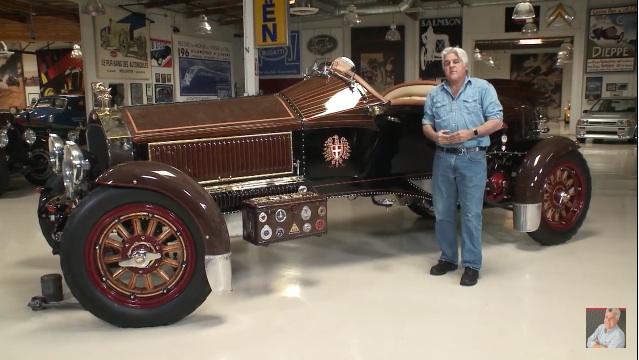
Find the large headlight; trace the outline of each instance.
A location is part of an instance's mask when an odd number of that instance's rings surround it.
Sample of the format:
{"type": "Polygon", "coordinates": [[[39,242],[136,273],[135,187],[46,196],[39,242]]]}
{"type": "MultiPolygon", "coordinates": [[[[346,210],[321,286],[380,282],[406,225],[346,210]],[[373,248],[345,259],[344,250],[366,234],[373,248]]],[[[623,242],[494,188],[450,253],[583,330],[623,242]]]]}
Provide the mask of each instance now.
{"type": "Polygon", "coordinates": [[[72,141],[77,143],[80,136],[80,131],[81,131],[79,127],[75,128],[75,129],[68,132],[67,137],[69,141],[72,141]]]}
{"type": "Polygon", "coordinates": [[[11,114],[13,115],[17,115],[18,111],[17,107],[12,106],[11,108],[10,106],[10,110],[9,108],[11,114]]]}
{"type": "Polygon", "coordinates": [[[48,139],[49,161],[51,165],[53,171],[57,174],[61,174],[62,170],[62,165],[64,153],[64,142],[58,135],[54,134],[50,134],[48,139]]]}
{"type": "Polygon", "coordinates": [[[7,132],[5,129],[0,129],[0,148],[2,148],[6,147],[9,142],[9,140],[7,132]]]}
{"type": "Polygon", "coordinates": [[[48,122],[52,122],[50,123],[54,122],[55,118],[54,115],[49,115],[47,118],[48,122]]]}
{"type": "Polygon", "coordinates": [[[30,145],[34,144],[36,140],[36,135],[34,131],[28,127],[23,134],[23,140],[29,144],[30,145]]]}
{"type": "Polygon", "coordinates": [[[85,172],[89,167],[88,162],[85,161],[80,148],[78,145],[71,141],[67,141],[64,150],[64,157],[62,165],[62,172],[63,180],[67,196],[73,197],[77,186],[79,185],[84,178],[85,172]]]}

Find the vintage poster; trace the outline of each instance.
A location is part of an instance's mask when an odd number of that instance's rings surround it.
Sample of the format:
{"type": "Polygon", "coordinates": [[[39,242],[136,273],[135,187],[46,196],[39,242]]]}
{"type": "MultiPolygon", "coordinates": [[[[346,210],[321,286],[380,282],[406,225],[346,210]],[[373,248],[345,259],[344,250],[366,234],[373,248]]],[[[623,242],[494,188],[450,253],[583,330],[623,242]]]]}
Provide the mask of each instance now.
{"type": "Polygon", "coordinates": [[[107,15],[94,17],[97,74],[98,78],[135,79],[149,80],[152,74],[149,58],[149,26],[146,21],[144,14],[128,12],[118,8],[107,7],[107,15]]]}
{"type": "Polygon", "coordinates": [[[589,101],[594,101],[599,99],[602,95],[602,89],[603,77],[586,77],[585,94],[585,99],[589,101]]]}
{"type": "Polygon", "coordinates": [[[201,38],[173,35],[173,49],[175,49],[176,64],[175,75],[176,87],[179,89],[175,101],[189,101],[232,97],[231,76],[232,72],[231,63],[231,47],[230,43],[201,38]]]}
{"type": "Polygon", "coordinates": [[[404,82],[404,51],[405,45],[404,41],[405,37],[403,26],[397,26],[397,29],[400,33],[402,41],[385,42],[385,34],[389,29],[388,25],[383,27],[351,28],[352,58],[356,68],[355,71],[359,75],[380,93],[389,88],[397,84],[404,82]],[[383,42],[383,46],[379,45],[383,42]]]}
{"type": "Polygon", "coordinates": [[[150,54],[152,66],[153,67],[172,68],[173,64],[172,47],[171,41],[167,40],[157,39],[151,38],[151,49],[150,54]]]}
{"type": "Polygon", "coordinates": [[[552,53],[528,54],[511,54],[511,79],[523,81],[531,83],[531,88],[541,94],[539,102],[533,105],[542,108],[542,113],[548,117],[558,119],[561,115],[562,80],[563,70],[554,66],[557,60],[557,53],[552,53]]]}
{"type": "Polygon", "coordinates": [[[59,94],[84,94],[83,67],[83,60],[80,58],[71,58],[71,48],[67,49],[36,50],[36,58],[40,87],[40,95],[45,96],[59,94]]]}
{"type": "Polygon", "coordinates": [[[613,72],[634,71],[637,47],[637,5],[611,8],[599,8],[590,10],[588,37],[587,41],[586,72],[613,72]]]}
{"type": "MultiPolygon", "coordinates": [[[[9,109],[12,105],[22,109],[26,107],[26,103],[23,68],[22,59],[22,54],[16,52],[9,56],[9,58],[0,58],[0,109],[9,109]]],[[[12,48],[9,43],[9,48],[12,48]]]]}
{"type": "Polygon", "coordinates": [[[442,65],[442,60],[441,51],[450,46],[462,46],[462,17],[455,17],[453,18],[420,19],[420,34],[419,38],[420,54],[419,68],[421,80],[434,80],[444,76],[442,65]]]}
{"type": "Polygon", "coordinates": [[[289,41],[287,46],[261,48],[258,49],[258,68],[260,77],[266,76],[301,75],[300,36],[300,31],[291,31],[289,35],[289,41]]]}

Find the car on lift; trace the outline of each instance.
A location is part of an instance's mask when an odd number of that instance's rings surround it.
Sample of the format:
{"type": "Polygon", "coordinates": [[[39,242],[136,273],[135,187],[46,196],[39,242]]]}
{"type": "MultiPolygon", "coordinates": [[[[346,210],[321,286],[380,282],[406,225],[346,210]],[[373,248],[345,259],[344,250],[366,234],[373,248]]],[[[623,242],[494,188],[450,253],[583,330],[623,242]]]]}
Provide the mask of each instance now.
{"type": "Polygon", "coordinates": [[[606,139],[613,140],[625,140],[631,144],[637,144],[637,126],[638,122],[637,103],[637,97],[607,97],[598,99],[596,103],[588,110],[584,110],[583,114],[576,124],[576,137],[579,142],[584,143],[590,138],[594,141],[602,141],[606,139]]]}
{"type": "MultiPolygon", "coordinates": [[[[83,307],[97,317],[119,327],[148,327],[172,324],[190,314],[202,304],[212,290],[218,293],[231,290],[230,238],[223,214],[242,211],[244,239],[258,246],[326,233],[330,197],[369,197],[374,205],[384,207],[405,206],[420,217],[433,217],[431,183],[435,144],[423,135],[421,121],[426,94],[438,84],[429,80],[401,83],[381,94],[354,72],[352,60],[341,57],[305,76],[304,80],[276,94],[215,100],[94,109],[89,116],[87,128],[87,148],[51,135],[49,142],[53,170],[60,176],[52,177],[39,194],[38,215],[43,235],[59,257],[63,274],[69,289],[83,307]]],[[[562,244],[576,234],[587,214],[591,196],[591,180],[588,166],[575,141],[561,136],[543,137],[547,131],[534,109],[534,94],[527,84],[506,80],[492,80],[504,108],[504,126],[492,136],[487,153],[488,169],[485,198],[485,207],[497,207],[512,212],[514,231],[523,232],[542,245],[562,244]]],[[[107,105],[109,89],[97,86],[98,97],[107,105]]]]}

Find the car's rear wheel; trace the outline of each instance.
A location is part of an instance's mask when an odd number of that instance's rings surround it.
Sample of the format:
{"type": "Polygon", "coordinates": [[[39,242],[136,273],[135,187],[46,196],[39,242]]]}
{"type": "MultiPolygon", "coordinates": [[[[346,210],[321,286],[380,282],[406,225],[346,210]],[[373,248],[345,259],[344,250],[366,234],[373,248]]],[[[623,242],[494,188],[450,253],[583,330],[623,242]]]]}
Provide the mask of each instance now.
{"type": "Polygon", "coordinates": [[[539,228],[535,231],[528,233],[534,240],[543,245],[555,245],[563,243],[570,239],[582,225],[588,211],[591,197],[591,176],[586,161],[583,156],[577,149],[560,157],[548,172],[544,174],[545,180],[542,195],[542,214],[539,228]]]}
{"type": "Polygon", "coordinates": [[[0,152],[0,196],[2,196],[9,186],[10,176],[9,168],[8,167],[7,161],[4,154],[0,152]]]}
{"type": "Polygon", "coordinates": [[[53,174],[52,168],[49,159],[49,155],[48,151],[42,148],[38,148],[31,151],[29,164],[30,166],[29,170],[24,176],[31,184],[40,186],[44,185],[47,181],[53,174]]]}
{"type": "Polygon", "coordinates": [[[83,307],[100,319],[120,327],[150,327],[172,324],[190,314],[204,302],[210,292],[204,269],[204,245],[196,223],[178,203],[156,192],[132,189],[98,188],[81,202],[70,217],[63,233],[60,254],[63,274],[70,290],[83,307]]]}

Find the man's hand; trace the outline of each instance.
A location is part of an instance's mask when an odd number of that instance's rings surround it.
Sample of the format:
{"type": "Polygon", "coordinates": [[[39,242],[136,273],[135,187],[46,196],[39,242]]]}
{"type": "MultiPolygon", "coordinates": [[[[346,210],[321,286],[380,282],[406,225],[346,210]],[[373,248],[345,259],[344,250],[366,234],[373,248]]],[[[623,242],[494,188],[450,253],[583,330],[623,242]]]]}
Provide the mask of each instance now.
{"type": "Polygon", "coordinates": [[[448,139],[450,143],[462,143],[474,137],[473,130],[468,129],[464,129],[456,132],[450,135],[449,134],[449,139],[448,139]]]}
{"type": "Polygon", "coordinates": [[[453,143],[448,139],[450,139],[450,135],[448,135],[449,131],[450,130],[441,130],[436,133],[436,138],[435,140],[437,144],[448,144],[453,143]]]}

